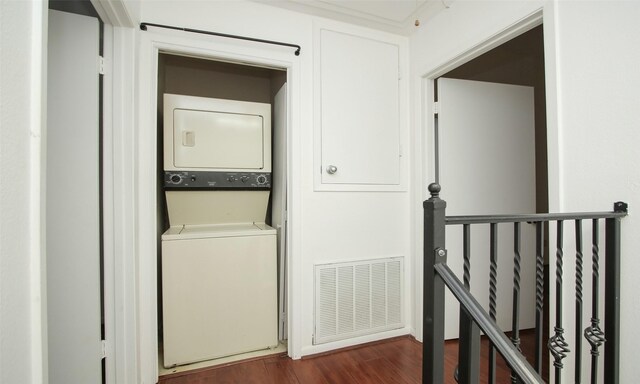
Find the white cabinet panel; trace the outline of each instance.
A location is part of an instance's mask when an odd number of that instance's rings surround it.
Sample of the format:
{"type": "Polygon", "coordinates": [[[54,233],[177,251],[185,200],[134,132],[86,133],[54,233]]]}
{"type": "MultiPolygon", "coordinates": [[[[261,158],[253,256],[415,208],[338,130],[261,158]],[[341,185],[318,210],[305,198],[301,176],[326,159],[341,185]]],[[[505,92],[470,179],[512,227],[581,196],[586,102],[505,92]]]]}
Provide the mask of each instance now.
{"type": "Polygon", "coordinates": [[[320,30],[320,41],[319,78],[320,96],[321,162],[321,184],[355,184],[377,186],[400,185],[400,179],[399,45],[329,30],[320,30]],[[329,170],[333,165],[334,171],[329,170]]]}

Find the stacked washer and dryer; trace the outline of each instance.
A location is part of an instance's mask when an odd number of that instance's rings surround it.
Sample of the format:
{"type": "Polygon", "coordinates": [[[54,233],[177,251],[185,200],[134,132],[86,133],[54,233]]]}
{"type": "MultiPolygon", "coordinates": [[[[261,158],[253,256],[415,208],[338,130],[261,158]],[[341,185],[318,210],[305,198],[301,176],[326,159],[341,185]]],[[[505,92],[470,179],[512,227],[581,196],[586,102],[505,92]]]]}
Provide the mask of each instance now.
{"type": "Polygon", "coordinates": [[[164,367],[169,367],[273,347],[278,345],[277,314],[277,271],[276,230],[266,224],[271,182],[271,104],[164,94],[164,184],[170,228],[162,235],[162,286],[164,367]]]}

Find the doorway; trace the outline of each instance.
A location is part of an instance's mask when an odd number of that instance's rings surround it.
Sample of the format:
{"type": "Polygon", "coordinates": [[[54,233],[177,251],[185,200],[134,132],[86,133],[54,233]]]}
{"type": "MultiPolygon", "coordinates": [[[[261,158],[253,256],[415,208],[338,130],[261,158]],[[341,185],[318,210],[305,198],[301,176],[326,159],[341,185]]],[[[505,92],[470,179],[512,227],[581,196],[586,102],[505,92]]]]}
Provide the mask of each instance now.
{"type": "MultiPolygon", "coordinates": [[[[536,213],[547,213],[549,208],[548,193],[547,138],[546,120],[545,73],[543,25],[540,25],[506,42],[476,58],[449,71],[440,77],[446,78],[525,86],[533,87],[534,91],[535,149],[535,185],[536,213]]],[[[436,100],[438,94],[436,81],[436,100]]]]}
{"type": "MultiPolygon", "coordinates": [[[[524,213],[528,212],[545,213],[549,212],[549,198],[545,72],[543,25],[537,25],[481,55],[445,72],[434,81],[434,99],[438,107],[434,119],[436,176],[442,177],[445,200],[451,203],[448,215],[466,214],[524,213]],[[527,100],[532,120],[528,130],[514,137],[508,129],[491,137],[483,137],[483,132],[473,132],[467,136],[459,135],[457,142],[465,145],[456,147],[444,142],[451,134],[451,124],[444,125],[444,94],[449,97],[449,105],[459,88],[476,98],[462,108],[456,110],[457,115],[472,114],[470,108],[482,106],[477,118],[498,122],[503,116],[496,116],[496,112],[485,105],[494,91],[509,90],[510,99],[502,100],[503,106],[510,105],[519,93],[530,91],[531,95],[527,100]],[[451,191],[460,184],[450,182],[452,173],[459,172],[462,179],[465,170],[474,173],[476,189],[468,185],[464,191],[451,191]],[[531,195],[530,200],[518,203],[523,210],[513,210],[514,195],[531,195]],[[480,183],[497,178],[502,186],[499,190],[484,188],[480,183]],[[440,164],[453,156],[458,164],[468,164],[466,170],[440,164]],[[518,188],[509,188],[509,183],[515,183],[519,187],[527,185],[527,190],[518,192],[518,188]],[[531,178],[518,179],[523,172],[528,173],[531,169],[531,178]],[[454,204],[454,197],[462,201],[463,213],[459,208],[460,204],[454,204]],[[478,168],[492,162],[497,162],[493,168],[478,168]],[[509,176],[509,170],[516,173],[509,176]],[[474,163],[473,158],[480,160],[474,163]]],[[[472,291],[483,302],[488,288],[484,284],[487,261],[483,258],[488,250],[488,227],[486,232],[481,231],[471,234],[479,241],[472,242],[474,259],[471,276],[479,276],[472,291]]],[[[525,313],[525,328],[530,328],[533,322],[534,290],[533,276],[528,276],[529,281],[522,280],[522,294],[527,297],[520,313],[525,313]]],[[[499,265],[498,278],[498,292],[509,291],[513,267],[504,259],[499,265]]],[[[522,228],[523,249],[534,249],[533,228],[522,228]]],[[[509,253],[509,228],[501,232],[498,254],[509,253]]],[[[544,313],[548,313],[548,270],[545,258],[545,306],[544,313]]],[[[509,297],[503,296],[503,302],[498,304],[501,312],[510,313],[509,297]]],[[[498,314],[497,321],[505,331],[510,330],[507,317],[498,314]]],[[[523,270],[529,271],[534,270],[533,264],[526,266],[527,260],[534,260],[526,254],[523,260],[523,270]]],[[[548,229],[545,229],[544,255],[548,255],[548,229]]],[[[548,334],[548,316],[544,317],[543,333],[548,334]]],[[[471,129],[480,127],[481,123],[472,121],[466,126],[471,129]]],[[[459,239],[459,233],[451,233],[448,227],[447,238],[459,239]]],[[[521,118],[529,119],[525,110],[521,118]]],[[[511,113],[508,106],[504,114],[511,113]]],[[[491,187],[497,185],[491,181],[491,187]]]]}

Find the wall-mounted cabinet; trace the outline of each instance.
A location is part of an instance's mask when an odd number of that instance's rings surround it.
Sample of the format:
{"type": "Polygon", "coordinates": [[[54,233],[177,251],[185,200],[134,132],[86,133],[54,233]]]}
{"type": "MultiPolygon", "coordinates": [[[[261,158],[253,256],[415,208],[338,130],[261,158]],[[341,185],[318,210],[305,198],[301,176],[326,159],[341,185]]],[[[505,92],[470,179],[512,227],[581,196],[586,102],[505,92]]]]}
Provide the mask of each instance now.
{"type": "Polygon", "coordinates": [[[316,98],[315,119],[316,127],[315,190],[340,190],[385,191],[404,190],[402,153],[405,121],[403,115],[406,87],[403,77],[403,48],[401,38],[386,36],[348,33],[320,27],[316,31],[316,45],[318,54],[315,62],[316,98]]]}

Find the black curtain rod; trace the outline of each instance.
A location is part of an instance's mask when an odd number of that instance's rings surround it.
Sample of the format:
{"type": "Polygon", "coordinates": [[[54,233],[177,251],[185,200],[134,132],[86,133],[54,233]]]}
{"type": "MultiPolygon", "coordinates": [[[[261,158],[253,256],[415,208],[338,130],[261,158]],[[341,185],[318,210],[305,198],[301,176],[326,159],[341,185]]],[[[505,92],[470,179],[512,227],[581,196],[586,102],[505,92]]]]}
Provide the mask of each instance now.
{"type": "Polygon", "coordinates": [[[179,27],[150,23],[143,22],[139,24],[141,30],[146,31],[148,26],[161,28],[170,29],[203,34],[249,41],[284,46],[296,48],[295,55],[299,57],[301,48],[300,45],[274,41],[254,38],[241,36],[208,31],[179,27]]]}

